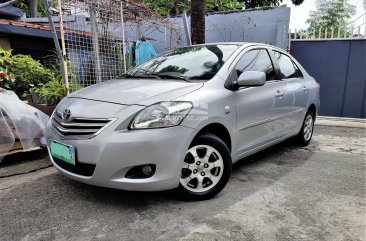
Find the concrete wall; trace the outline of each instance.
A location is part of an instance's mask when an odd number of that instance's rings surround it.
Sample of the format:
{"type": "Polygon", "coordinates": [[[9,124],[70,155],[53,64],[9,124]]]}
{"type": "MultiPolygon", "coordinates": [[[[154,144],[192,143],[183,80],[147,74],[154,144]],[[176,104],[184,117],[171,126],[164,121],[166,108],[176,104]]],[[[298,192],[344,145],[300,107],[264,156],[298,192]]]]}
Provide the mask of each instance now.
{"type": "Polygon", "coordinates": [[[291,46],[291,53],[303,66],[320,84],[321,103],[319,115],[342,117],[366,118],[366,39],[342,40],[312,41],[292,41],[291,46]]]}

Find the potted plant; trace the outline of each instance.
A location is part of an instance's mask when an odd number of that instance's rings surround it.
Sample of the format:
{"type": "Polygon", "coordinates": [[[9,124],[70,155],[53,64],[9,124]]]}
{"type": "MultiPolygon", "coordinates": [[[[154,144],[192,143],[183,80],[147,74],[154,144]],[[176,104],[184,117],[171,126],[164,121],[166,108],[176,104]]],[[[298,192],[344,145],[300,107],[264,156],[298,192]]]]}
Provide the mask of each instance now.
{"type": "MultiPolygon", "coordinates": [[[[54,79],[44,84],[41,84],[37,87],[30,89],[30,92],[38,94],[39,103],[35,104],[30,104],[33,106],[39,109],[45,113],[49,115],[51,115],[56,106],[67,94],[66,88],[65,87],[61,79],[54,78],[54,79]]],[[[70,91],[71,92],[81,89],[81,87],[76,81],[72,81],[69,83],[70,91]]]]}

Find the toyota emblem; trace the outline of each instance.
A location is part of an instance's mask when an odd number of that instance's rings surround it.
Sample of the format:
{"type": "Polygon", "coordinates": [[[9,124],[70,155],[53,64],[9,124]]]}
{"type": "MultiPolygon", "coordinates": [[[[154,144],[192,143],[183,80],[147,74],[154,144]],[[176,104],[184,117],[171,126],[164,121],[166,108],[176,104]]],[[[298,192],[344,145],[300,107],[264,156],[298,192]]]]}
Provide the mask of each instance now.
{"type": "Polygon", "coordinates": [[[70,109],[65,109],[62,116],[62,120],[64,121],[68,121],[69,120],[71,116],[71,112],[70,109]]]}

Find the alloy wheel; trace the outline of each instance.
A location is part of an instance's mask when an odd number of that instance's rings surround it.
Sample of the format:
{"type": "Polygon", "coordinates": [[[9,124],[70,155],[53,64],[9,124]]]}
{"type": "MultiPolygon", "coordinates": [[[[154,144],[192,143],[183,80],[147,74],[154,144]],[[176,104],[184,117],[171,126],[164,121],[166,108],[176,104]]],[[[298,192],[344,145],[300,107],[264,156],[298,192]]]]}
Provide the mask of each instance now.
{"type": "Polygon", "coordinates": [[[192,147],[187,151],[181,173],[180,184],[186,189],[192,192],[198,193],[207,191],[213,188],[220,180],[223,174],[224,164],[222,157],[218,151],[214,148],[210,146],[206,145],[197,145],[192,147]]]}
{"type": "Polygon", "coordinates": [[[303,133],[304,139],[305,141],[309,141],[312,135],[313,131],[313,117],[309,114],[308,116],[307,114],[304,124],[303,133]]]}

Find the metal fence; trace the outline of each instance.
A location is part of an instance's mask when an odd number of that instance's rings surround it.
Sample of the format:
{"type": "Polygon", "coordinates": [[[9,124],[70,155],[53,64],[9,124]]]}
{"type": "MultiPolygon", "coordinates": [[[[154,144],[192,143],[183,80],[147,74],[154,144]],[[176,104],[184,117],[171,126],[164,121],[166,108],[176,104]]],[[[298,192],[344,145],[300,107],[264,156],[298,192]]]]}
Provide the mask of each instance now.
{"type": "Polygon", "coordinates": [[[127,69],[129,62],[128,50],[129,44],[125,36],[126,29],[134,26],[134,30],[141,31],[139,26],[144,25],[144,31],[152,30],[162,26],[172,29],[176,27],[167,20],[163,18],[137,0],[129,0],[128,2],[123,0],[86,0],[82,1],[76,0],[63,0],[59,8],[61,20],[58,26],[61,36],[62,49],[67,63],[67,81],[71,85],[77,83],[83,87],[87,86],[120,76],[127,69]],[[69,21],[63,19],[74,19],[75,20],[69,21]],[[71,18],[69,16],[75,16],[71,18]]]}
{"type": "Polygon", "coordinates": [[[316,31],[299,31],[289,32],[289,48],[291,53],[320,84],[320,94],[321,104],[319,112],[320,115],[341,117],[366,118],[366,16],[364,13],[347,26],[339,26],[335,28],[327,29],[320,29],[316,31]]]}
{"type": "Polygon", "coordinates": [[[289,47],[292,41],[307,40],[321,40],[336,39],[340,40],[349,39],[362,39],[366,38],[366,13],[364,13],[347,25],[343,26],[338,26],[330,28],[309,29],[305,30],[299,30],[289,31],[289,47]]]}

